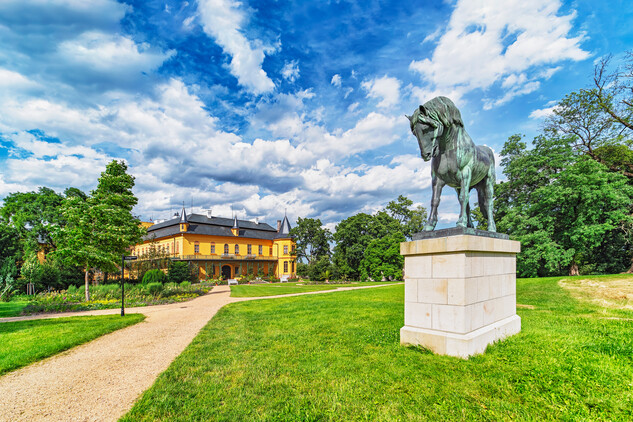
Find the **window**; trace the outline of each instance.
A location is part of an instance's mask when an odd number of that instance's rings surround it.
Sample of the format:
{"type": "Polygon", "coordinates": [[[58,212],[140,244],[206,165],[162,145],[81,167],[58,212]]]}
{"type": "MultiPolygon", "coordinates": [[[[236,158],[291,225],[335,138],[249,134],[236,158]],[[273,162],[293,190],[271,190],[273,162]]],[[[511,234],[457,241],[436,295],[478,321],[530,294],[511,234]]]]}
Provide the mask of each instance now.
{"type": "Polygon", "coordinates": [[[269,256],[273,256],[273,247],[271,247],[273,246],[269,247],[269,256]]]}
{"type": "Polygon", "coordinates": [[[291,264],[291,273],[294,273],[295,271],[295,264],[293,261],[291,264]]]}
{"type": "Polygon", "coordinates": [[[247,246],[247,254],[250,255],[252,254],[252,246],[253,245],[249,244],[247,246]]]}
{"type": "Polygon", "coordinates": [[[169,255],[170,252],[170,247],[171,246],[167,245],[166,250],[169,255]]]}
{"type": "Polygon", "coordinates": [[[211,242],[210,247],[210,252],[211,254],[215,254],[216,253],[215,250],[215,243],[213,242],[211,242]]]}
{"type": "Polygon", "coordinates": [[[226,244],[224,246],[224,254],[229,254],[229,246],[230,245],[226,244]]]}
{"type": "Polygon", "coordinates": [[[239,255],[240,253],[239,249],[239,245],[237,243],[235,246],[235,255],[239,255]]]}
{"type": "Polygon", "coordinates": [[[264,246],[260,245],[258,247],[258,253],[259,255],[263,255],[263,247],[264,246]]]}
{"type": "Polygon", "coordinates": [[[284,261],[284,273],[288,273],[288,262],[286,261],[284,261]]]}
{"type": "Polygon", "coordinates": [[[284,245],[284,255],[287,255],[288,253],[288,245],[284,245]]]}
{"type": "Polygon", "coordinates": [[[194,252],[195,254],[199,254],[200,253],[200,249],[199,242],[197,241],[195,242],[194,243],[194,252]]]}

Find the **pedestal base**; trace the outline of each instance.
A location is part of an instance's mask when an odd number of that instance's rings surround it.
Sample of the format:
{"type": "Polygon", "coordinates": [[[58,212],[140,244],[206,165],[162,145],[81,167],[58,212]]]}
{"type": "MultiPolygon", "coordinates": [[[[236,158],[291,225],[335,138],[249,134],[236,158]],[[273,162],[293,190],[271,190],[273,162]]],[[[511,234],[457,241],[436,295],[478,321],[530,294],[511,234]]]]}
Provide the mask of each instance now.
{"type": "Polygon", "coordinates": [[[400,334],[401,344],[406,345],[418,345],[426,348],[435,353],[463,358],[467,358],[473,355],[483,353],[489,345],[519,332],[521,328],[521,320],[518,314],[465,334],[460,334],[428,329],[405,326],[401,327],[400,334]]]}
{"type": "Polygon", "coordinates": [[[521,321],[516,312],[516,255],[520,250],[520,244],[494,233],[489,236],[484,231],[462,232],[455,229],[444,233],[424,234],[421,239],[401,243],[401,253],[405,259],[405,299],[404,326],[401,330],[401,343],[426,347],[436,353],[466,358],[474,354],[483,353],[488,345],[520,331],[521,321]]]}

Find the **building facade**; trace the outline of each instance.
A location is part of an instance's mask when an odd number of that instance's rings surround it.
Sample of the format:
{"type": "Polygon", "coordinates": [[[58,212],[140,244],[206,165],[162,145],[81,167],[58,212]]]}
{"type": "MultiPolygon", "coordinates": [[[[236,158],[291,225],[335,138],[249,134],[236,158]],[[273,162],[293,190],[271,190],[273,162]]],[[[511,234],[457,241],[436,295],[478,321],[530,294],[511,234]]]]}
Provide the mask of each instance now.
{"type": "Polygon", "coordinates": [[[198,267],[199,279],[214,278],[234,278],[251,274],[257,276],[274,276],[278,278],[291,278],[296,277],[295,243],[290,235],[290,225],[287,217],[278,222],[276,230],[268,224],[199,214],[187,215],[184,207],[180,214],[170,220],[155,224],[143,223],[148,230],[143,242],[133,247],[131,253],[139,257],[139,260],[147,259],[151,248],[173,260],[189,262],[198,267]]]}

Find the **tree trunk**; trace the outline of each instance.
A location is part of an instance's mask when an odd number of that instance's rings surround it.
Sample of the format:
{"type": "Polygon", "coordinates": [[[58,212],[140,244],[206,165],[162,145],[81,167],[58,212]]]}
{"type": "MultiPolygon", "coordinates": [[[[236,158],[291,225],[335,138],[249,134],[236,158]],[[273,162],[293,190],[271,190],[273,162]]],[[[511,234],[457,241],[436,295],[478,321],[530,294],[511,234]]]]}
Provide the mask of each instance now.
{"type": "Polygon", "coordinates": [[[572,262],[572,263],[569,270],[569,275],[571,276],[575,276],[579,275],[579,270],[578,265],[576,262],[572,262]]]}
{"type": "Polygon", "coordinates": [[[86,268],[85,273],[85,297],[86,301],[89,301],[90,299],[89,284],[89,268],[86,268]]]}
{"type": "Polygon", "coordinates": [[[627,272],[625,273],[632,274],[633,274],[633,257],[631,260],[631,266],[627,272]]]}

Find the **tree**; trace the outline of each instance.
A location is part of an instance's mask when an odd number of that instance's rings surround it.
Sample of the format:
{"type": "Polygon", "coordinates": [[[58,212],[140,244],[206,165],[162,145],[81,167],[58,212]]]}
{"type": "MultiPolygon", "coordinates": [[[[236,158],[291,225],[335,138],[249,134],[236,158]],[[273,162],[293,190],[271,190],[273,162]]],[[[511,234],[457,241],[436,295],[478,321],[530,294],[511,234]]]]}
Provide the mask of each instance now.
{"type": "Polygon", "coordinates": [[[114,160],[109,163],[99,179],[97,188],[85,199],[78,195],[69,196],[63,201],[62,212],[66,224],[54,233],[58,248],[54,253],[65,263],[84,267],[86,300],[90,298],[88,285],[90,268],[96,268],[106,272],[115,271],[122,256],[130,246],[139,242],[145,231],[131,213],[138,200],[133,194],[134,178],[127,174],[127,167],[125,163],[114,160]]]}
{"type": "Polygon", "coordinates": [[[605,248],[611,248],[612,262],[621,264],[623,256],[630,256],[625,233],[631,224],[630,209],[633,198],[633,189],[622,174],[613,172],[597,161],[573,151],[568,137],[556,137],[540,136],[534,139],[534,149],[528,150],[519,136],[512,136],[506,143],[502,152],[502,163],[509,181],[499,184],[495,191],[496,195],[495,208],[500,230],[510,234],[513,238],[522,241],[522,252],[518,255],[517,272],[523,276],[539,276],[563,274],[578,274],[580,268],[616,271],[614,266],[606,266],[597,261],[603,254],[605,248]],[[609,243],[617,240],[621,242],[615,248],[609,243]]]}
{"type": "Polygon", "coordinates": [[[399,232],[395,232],[384,237],[372,240],[366,248],[363,259],[360,264],[361,279],[366,280],[370,278],[376,280],[380,280],[384,277],[390,280],[397,279],[402,279],[403,273],[404,258],[400,253],[400,243],[405,241],[404,235],[399,232]]]}
{"type": "Polygon", "coordinates": [[[60,207],[64,198],[50,188],[40,187],[36,192],[18,192],[9,194],[5,197],[3,206],[0,210],[0,215],[4,224],[13,228],[18,235],[21,248],[27,255],[37,252],[43,243],[53,248],[54,244],[50,231],[61,223],[60,207]]]}
{"type": "Polygon", "coordinates": [[[613,70],[610,70],[612,57],[608,56],[599,61],[594,70],[594,88],[591,92],[595,99],[598,106],[604,110],[615,121],[630,130],[633,130],[633,50],[626,54],[624,65],[613,70]]]}
{"type": "Polygon", "coordinates": [[[414,202],[402,195],[399,195],[397,199],[389,202],[385,208],[385,211],[394,219],[402,226],[400,230],[409,240],[414,233],[422,231],[427,217],[427,212],[425,208],[421,206],[418,206],[414,209],[410,209],[414,202]]]}
{"type": "Polygon", "coordinates": [[[566,134],[571,146],[579,152],[587,155],[596,161],[606,166],[612,171],[620,172],[633,180],[633,165],[631,157],[630,142],[625,135],[626,128],[614,120],[597,101],[593,90],[582,89],[577,92],[570,93],[554,107],[553,114],[546,120],[545,131],[554,135],[566,134]]]}
{"type": "Polygon", "coordinates": [[[324,228],[320,219],[304,218],[299,217],[295,226],[291,229],[290,234],[296,241],[296,253],[297,259],[305,259],[309,265],[324,256],[330,256],[330,248],[329,243],[332,239],[332,235],[328,229],[324,228]]]}

